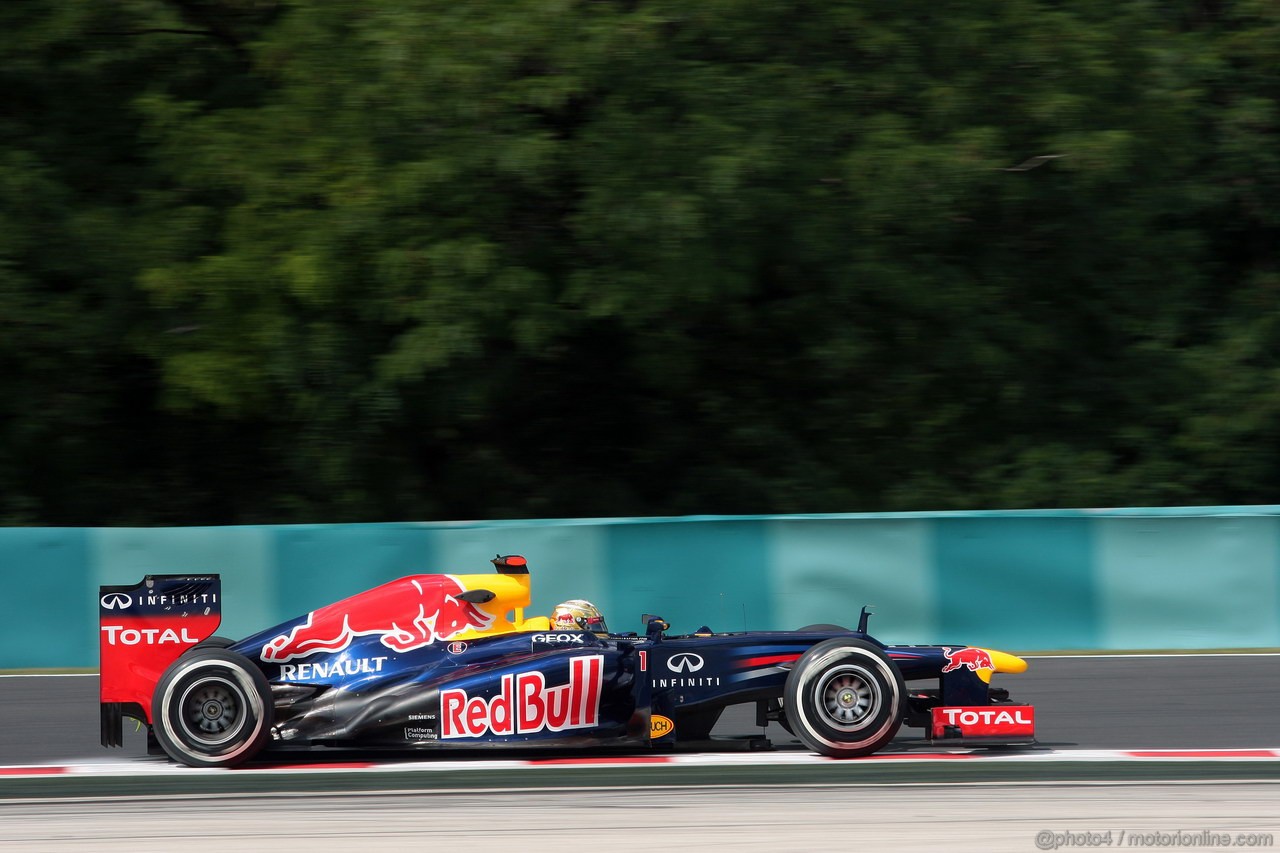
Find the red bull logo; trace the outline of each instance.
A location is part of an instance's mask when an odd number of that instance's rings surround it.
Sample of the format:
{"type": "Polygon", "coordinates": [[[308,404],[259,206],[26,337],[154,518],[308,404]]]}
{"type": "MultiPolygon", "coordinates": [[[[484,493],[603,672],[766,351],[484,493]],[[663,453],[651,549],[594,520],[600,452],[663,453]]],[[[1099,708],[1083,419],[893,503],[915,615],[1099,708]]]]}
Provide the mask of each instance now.
{"type": "Polygon", "coordinates": [[[974,671],[982,669],[995,670],[990,654],[986,650],[970,647],[961,649],[953,652],[951,648],[944,647],[943,652],[948,662],[940,672],[945,673],[964,668],[974,671]]]}
{"type": "Polygon", "coordinates": [[[603,655],[577,656],[570,661],[569,683],[549,688],[541,671],[502,675],[500,693],[492,698],[470,697],[464,689],[441,690],[442,739],[535,733],[545,730],[554,732],[594,727],[598,724],[603,672],[603,655]]]}
{"type": "Polygon", "coordinates": [[[467,590],[456,578],[446,575],[420,575],[394,581],[343,601],[314,611],[288,634],[271,639],[262,649],[261,660],[271,662],[283,662],[321,652],[336,652],[346,649],[356,636],[379,635],[384,646],[397,652],[405,652],[447,639],[467,629],[485,630],[495,619],[472,603],[456,598],[467,590]]]}

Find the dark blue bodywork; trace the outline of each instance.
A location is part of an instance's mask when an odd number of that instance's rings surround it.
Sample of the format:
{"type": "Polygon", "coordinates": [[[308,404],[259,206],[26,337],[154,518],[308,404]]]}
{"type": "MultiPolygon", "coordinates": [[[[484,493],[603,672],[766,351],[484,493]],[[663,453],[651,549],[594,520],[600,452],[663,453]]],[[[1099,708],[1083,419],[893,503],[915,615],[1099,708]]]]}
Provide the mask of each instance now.
{"type": "Polygon", "coordinates": [[[583,632],[518,632],[460,642],[440,642],[398,654],[374,636],[356,637],[346,649],[279,664],[261,660],[259,653],[268,640],[289,630],[299,619],[249,637],[230,647],[259,666],[270,683],[274,700],[274,746],[313,745],[426,749],[455,747],[651,745],[706,740],[725,707],[756,702],[760,724],[780,717],[779,701],[793,663],[813,645],[836,636],[864,639],[884,649],[908,682],[930,679],[934,684],[912,693],[912,707],[905,724],[925,726],[928,708],[938,705],[986,705],[993,701],[987,684],[966,668],[942,674],[947,661],[942,646],[884,646],[862,631],[751,632],[668,636],[663,634],[598,636],[583,632]],[[532,712],[527,727],[502,725],[507,696],[526,707],[548,705],[541,724],[532,712]],[[558,687],[564,701],[595,707],[574,725],[567,716],[562,726],[555,727],[551,695],[558,687]],[[654,726],[653,719],[670,720],[670,726],[654,726]]]}

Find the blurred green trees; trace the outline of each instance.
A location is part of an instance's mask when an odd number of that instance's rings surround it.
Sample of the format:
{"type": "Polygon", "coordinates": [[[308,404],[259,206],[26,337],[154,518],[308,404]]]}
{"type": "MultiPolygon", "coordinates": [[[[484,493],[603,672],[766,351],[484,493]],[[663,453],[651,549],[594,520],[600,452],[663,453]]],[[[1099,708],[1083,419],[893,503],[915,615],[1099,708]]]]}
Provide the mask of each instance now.
{"type": "Polygon", "coordinates": [[[966,7],[908,0],[777,4],[760,0],[522,0],[477,4],[421,0],[132,0],[106,5],[30,0],[0,6],[0,519],[3,523],[156,524],[1280,502],[1280,7],[1265,1],[1176,3],[1019,0],[966,7]]]}

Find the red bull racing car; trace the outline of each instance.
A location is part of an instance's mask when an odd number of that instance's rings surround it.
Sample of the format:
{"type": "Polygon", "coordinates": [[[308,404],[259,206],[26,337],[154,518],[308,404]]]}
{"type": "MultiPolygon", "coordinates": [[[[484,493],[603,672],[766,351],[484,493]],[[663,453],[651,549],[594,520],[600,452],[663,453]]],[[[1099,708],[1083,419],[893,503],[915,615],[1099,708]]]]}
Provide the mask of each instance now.
{"type": "Polygon", "coordinates": [[[794,631],[716,633],[707,628],[675,637],[659,617],[643,616],[644,633],[609,633],[602,623],[563,629],[543,616],[525,617],[530,601],[530,576],[523,556],[495,557],[496,574],[418,575],[397,579],[235,642],[215,635],[221,619],[221,587],[218,575],[154,575],[137,584],[99,589],[102,745],[122,746],[124,716],[146,723],[151,747],[191,766],[233,766],[268,750],[315,747],[421,750],[488,747],[592,747],[659,748],[706,743],[722,712],[730,706],[754,702],[758,726],[775,720],[817,753],[840,758],[869,755],[887,745],[903,725],[923,728],[932,743],[1033,744],[1033,707],[1009,702],[1007,691],[990,686],[992,673],[1021,673],[1027,664],[1013,655],[969,646],[886,646],[868,635],[865,607],[856,630],[821,624],[794,631]]]}

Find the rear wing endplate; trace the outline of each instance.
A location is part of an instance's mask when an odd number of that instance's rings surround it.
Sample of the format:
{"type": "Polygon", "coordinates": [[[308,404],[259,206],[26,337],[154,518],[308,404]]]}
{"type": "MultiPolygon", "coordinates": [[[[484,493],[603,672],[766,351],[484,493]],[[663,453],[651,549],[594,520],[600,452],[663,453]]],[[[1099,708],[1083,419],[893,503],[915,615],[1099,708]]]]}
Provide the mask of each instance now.
{"type": "Polygon", "coordinates": [[[149,575],[137,584],[100,586],[99,613],[101,743],[105,746],[122,746],[122,720],[125,715],[150,724],[152,694],[164,670],[186,651],[215,633],[221,621],[221,580],[217,574],[200,575],[149,575]]]}

